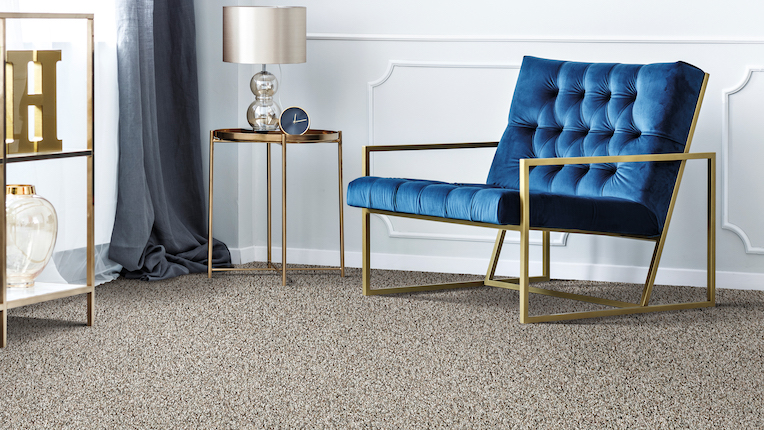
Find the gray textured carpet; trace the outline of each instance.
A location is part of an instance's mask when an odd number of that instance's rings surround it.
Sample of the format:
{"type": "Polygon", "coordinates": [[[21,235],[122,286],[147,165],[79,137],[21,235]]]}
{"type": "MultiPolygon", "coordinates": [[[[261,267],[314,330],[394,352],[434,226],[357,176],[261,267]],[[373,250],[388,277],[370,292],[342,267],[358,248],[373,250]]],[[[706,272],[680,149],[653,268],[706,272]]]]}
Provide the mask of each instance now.
{"type": "MultiPolygon", "coordinates": [[[[152,283],[120,279],[96,288],[96,326],[85,327],[85,297],[81,296],[10,310],[7,348],[0,350],[0,425],[4,428],[352,428],[502,428],[553,429],[762,428],[764,424],[764,331],[764,292],[719,290],[717,308],[597,319],[566,323],[520,325],[517,321],[518,293],[504,289],[482,288],[390,296],[362,297],[359,270],[351,270],[345,279],[333,273],[291,275],[292,284],[282,288],[279,275],[217,274],[213,280],[194,275],[152,283]]],[[[640,286],[557,281],[549,285],[566,291],[598,293],[615,289],[620,297],[635,300],[640,286]]],[[[374,282],[391,286],[456,279],[454,275],[374,271],[374,282]]],[[[655,297],[660,301],[678,299],[683,294],[702,299],[702,289],[656,286],[655,297]]],[[[534,296],[531,309],[538,312],[579,308],[552,298],[534,296]]]]}

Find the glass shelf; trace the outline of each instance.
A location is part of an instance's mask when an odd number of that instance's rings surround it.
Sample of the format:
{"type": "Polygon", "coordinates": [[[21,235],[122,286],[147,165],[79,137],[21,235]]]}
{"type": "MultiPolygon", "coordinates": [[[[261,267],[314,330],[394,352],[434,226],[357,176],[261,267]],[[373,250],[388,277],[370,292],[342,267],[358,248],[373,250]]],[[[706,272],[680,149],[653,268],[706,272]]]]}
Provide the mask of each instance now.
{"type": "Polygon", "coordinates": [[[36,282],[34,286],[29,288],[9,287],[6,290],[6,303],[8,309],[46,301],[95,291],[94,287],[81,284],[64,284],[36,282]]]}

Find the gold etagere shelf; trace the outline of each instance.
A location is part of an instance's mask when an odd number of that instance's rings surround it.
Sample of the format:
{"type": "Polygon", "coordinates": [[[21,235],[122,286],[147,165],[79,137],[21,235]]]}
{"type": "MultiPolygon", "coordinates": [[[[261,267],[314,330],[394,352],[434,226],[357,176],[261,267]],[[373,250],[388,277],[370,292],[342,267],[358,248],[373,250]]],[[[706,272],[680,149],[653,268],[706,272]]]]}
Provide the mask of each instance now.
{"type": "MultiPolygon", "coordinates": [[[[4,209],[0,211],[0,238],[0,308],[0,347],[5,347],[7,342],[7,311],[13,308],[81,294],[87,294],[87,326],[93,325],[94,316],[94,295],[95,275],[94,262],[95,250],[94,227],[94,152],[93,137],[94,133],[93,110],[94,60],[93,14],[23,13],[0,13],[0,57],[8,61],[8,55],[6,42],[7,20],[31,19],[85,20],[87,29],[86,72],[86,130],[86,150],[66,151],[35,152],[8,154],[6,144],[2,145],[2,157],[0,163],[2,170],[2,193],[5,207],[6,166],[13,163],[81,157],[86,158],[87,180],[87,221],[87,256],[86,267],[87,273],[86,284],[61,284],[36,282],[34,286],[29,288],[8,288],[6,276],[6,213],[4,209]]],[[[6,86],[0,83],[0,92],[2,96],[2,116],[3,132],[2,136],[6,137],[6,86]]],[[[2,79],[1,83],[6,83],[6,67],[1,67],[2,79]]]]}

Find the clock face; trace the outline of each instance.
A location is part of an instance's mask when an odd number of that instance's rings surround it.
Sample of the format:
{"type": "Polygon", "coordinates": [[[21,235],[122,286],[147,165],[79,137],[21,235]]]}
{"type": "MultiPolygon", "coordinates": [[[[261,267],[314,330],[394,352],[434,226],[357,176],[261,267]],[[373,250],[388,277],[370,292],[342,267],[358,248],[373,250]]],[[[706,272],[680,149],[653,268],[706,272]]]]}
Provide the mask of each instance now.
{"type": "Polygon", "coordinates": [[[309,129],[310,121],[308,114],[302,108],[296,107],[289,107],[284,110],[280,117],[280,122],[279,124],[282,131],[287,134],[294,135],[302,135],[309,129]]]}

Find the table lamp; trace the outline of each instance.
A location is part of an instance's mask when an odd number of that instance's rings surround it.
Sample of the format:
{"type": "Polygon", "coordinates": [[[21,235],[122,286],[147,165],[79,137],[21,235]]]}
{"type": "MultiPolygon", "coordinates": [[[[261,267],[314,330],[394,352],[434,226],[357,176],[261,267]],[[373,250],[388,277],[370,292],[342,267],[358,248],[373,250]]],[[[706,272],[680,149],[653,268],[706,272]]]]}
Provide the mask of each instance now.
{"type": "Polygon", "coordinates": [[[266,70],[266,64],[290,64],[306,62],[306,7],[236,6],[225,6],[223,10],[223,62],[261,64],[263,69],[252,77],[250,87],[256,99],[248,108],[246,115],[249,123],[255,131],[266,131],[277,130],[281,109],[274,100],[274,95],[278,89],[278,83],[275,76],[266,70]]]}

